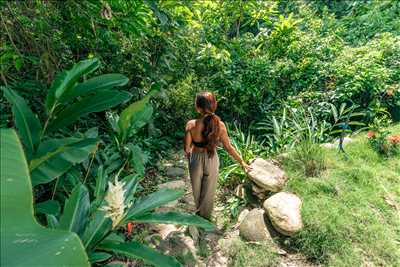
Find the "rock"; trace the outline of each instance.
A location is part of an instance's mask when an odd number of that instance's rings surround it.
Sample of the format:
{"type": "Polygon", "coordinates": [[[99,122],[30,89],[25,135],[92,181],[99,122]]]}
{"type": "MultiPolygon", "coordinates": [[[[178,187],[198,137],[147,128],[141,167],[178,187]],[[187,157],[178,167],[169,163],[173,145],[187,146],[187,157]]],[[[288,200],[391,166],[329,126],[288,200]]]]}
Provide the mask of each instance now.
{"type": "Polygon", "coordinates": [[[277,252],[276,250],[277,254],[282,255],[287,255],[287,251],[284,250],[280,248],[277,248],[277,252]]]}
{"type": "MultiPolygon", "coordinates": [[[[164,188],[171,189],[185,189],[185,182],[182,180],[174,180],[176,181],[171,181],[158,185],[158,189],[166,189],[164,188]]],[[[178,204],[178,200],[173,200],[175,201],[170,202],[167,204],[162,207],[175,208],[178,204]]]]}
{"type": "Polygon", "coordinates": [[[161,237],[163,239],[167,238],[171,233],[178,232],[179,230],[180,229],[176,226],[172,224],[152,224],[149,228],[157,232],[161,237]]]}
{"type": "MultiPolygon", "coordinates": [[[[344,137],[343,141],[343,145],[344,143],[345,145],[350,143],[353,142],[353,139],[349,137],[344,137]]],[[[334,143],[339,144],[339,140],[338,140],[334,143]]]]}
{"type": "Polygon", "coordinates": [[[238,197],[243,199],[245,196],[245,189],[242,184],[240,184],[235,188],[234,193],[234,195],[238,197]]]}
{"type": "Polygon", "coordinates": [[[267,191],[265,188],[260,187],[253,183],[252,186],[252,191],[256,194],[263,193],[267,191]]]}
{"type": "Polygon", "coordinates": [[[255,194],[255,195],[258,199],[262,201],[266,199],[267,197],[268,196],[264,193],[257,193],[259,194],[255,194]]]}
{"type": "Polygon", "coordinates": [[[185,208],[187,211],[192,212],[196,210],[193,194],[192,192],[186,192],[184,195],[179,201],[185,204],[185,208]]]}
{"type": "Polygon", "coordinates": [[[207,267],[227,267],[228,265],[228,258],[223,255],[219,250],[209,257],[209,258],[206,264],[207,267]]]}
{"type": "Polygon", "coordinates": [[[265,223],[264,216],[265,211],[263,209],[255,208],[248,212],[248,213],[243,220],[239,226],[240,236],[249,241],[261,241],[270,240],[271,237],[268,231],[265,223]]]}
{"type": "Polygon", "coordinates": [[[248,174],[251,180],[252,180],[260,187],[266,190],[273,192],[279,192],[283,187],[287,179],[285,172],[270,161],[265,160],[261,158],[257,158],[252,161],[250,165],[252,169],[248,174]]]}
{"type": "Polygon", "coordinates": [[[198,266],[199,260],[196,252],[197,252],[193,239],[188,236],[186,236],[181,232],[174,232],[169,235],[166,239],[162,240],[158,247],[159,250],[164,254],[175,257],[180,259],[184,266],[198,266]]]}
{"type": "Polygon", "coordinates": [[[159,184],[158,187],[160,189],[168,188],[169,189],[177,189],[181,188],[183,189],[185,188],[185,184],[184,180],[173,180],[175,181],[171,181],[161,184],[159,184]]]}
{"type": "Polygon", "coordinates": [[[180,177],[184,177],[186,174],[186,170],[182,168],[178,167],[168,167],[166,170],[166,175],[169,177],[173,178],[180,177]]]}
{"type": "Polygon", "coordinates": [[[245,209],[241,211],[238,217],[238,222],[239,224],[242,223],[242,222],[247,215],[248,215],[249,211],[248,209],[245,209]]]}
{"type": "MultiPolygon", "coordinates": [[[[340,140],[341,139],[337,139],[337,140],[333,142],[335,143],[326,143],[319,145],[322,147],[330,149],[333,148],[338,148],[340,140]]],[[[346,145],[354,141],[352,138],[348,137],[344,137],[343,141],[343,145],[346,145]]]]}
{"type": "Polygon", "coordinates": [[[303,227],[300,210],[302,202],[300,198],[295,195],[291,193],[284,192],[280,192],[268,198],[263,204],[264,208],[268,215],[274,228],[280,233],[287,236],[291,236],[295,234],[300,231],[303,227]]]}
{"type": "Polygon", "coordinates": [[[265,189],[260,187],[253,183],[252,186],[253,195],[255,195],[259,200],[263,200],[266,199],[267,195],[267,190],[265,189]]]}

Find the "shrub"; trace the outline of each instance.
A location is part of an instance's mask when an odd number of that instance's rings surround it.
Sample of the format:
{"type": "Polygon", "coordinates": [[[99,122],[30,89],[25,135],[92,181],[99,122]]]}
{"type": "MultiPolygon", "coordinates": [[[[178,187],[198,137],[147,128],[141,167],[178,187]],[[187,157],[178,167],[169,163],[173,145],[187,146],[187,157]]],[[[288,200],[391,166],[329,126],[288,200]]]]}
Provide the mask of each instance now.
{"type": "Polygon", "coordinates": [[[326,167],[325,157],[322,149],[319,144],[313,143],[308,140],[306,140],[297,144],[294,149],[293,153],[289,154],[291,158],[298,167],[303,170],[305,176],[310,177],[315,177],[319,176],[326,167]]]}
{"type": "Polygon", "coordinates": [[[390,135],[390,131],[386,129],[389,125],[392,120],[388,119],[389,115],[385,114],[380,118],[375,118],[373,122],[369,126],[370,130],[367,134],[368,140],[370,145],[377,153],[386,157],[393,156],[399,154],[400,150],[400,139],[399,135],[390,135]]]}
{"type": "Polygon", "coordinates": [[[187,77],[169,88],[165,93],[160,107],[162,111],[159,111],[157,120],[163,125],[163,129],[182,129],[179,131],[168,132],[168,134],[175,135],[181,132],[181,136],[176,137],[183,137],[184,128],[186,121],[196,116],[194,102],[196,94],[197,93],[203,90],[207,90],[207,88],[200,88],[198,83],[194,75],[188,75],[187,77]]]}

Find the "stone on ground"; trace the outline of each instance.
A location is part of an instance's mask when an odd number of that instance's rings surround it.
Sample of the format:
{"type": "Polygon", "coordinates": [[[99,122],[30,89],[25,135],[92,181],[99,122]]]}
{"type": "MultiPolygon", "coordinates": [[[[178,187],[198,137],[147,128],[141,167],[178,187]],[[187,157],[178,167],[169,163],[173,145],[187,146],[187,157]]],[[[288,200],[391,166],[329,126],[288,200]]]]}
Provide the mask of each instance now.
{"type": "Polygon", "coordinates": [[[285,172],[280,168],[275,165],[272,161],[268,161],[261,158],[257,158],[252,161],[250,165],[252,169],[248,174],[251,180],[252,180],[260,187],[266,190],[273,192],[277,192],[281,191],[287,179],[285,172]]]}
{"type": "Polygon", "coordinates": [[[235,188],[234,193],[234,195],[238,197],[243,199],[245,196],[245,189],[243,185],[244,184],[240,184],[235,188]]]}
{"type": "Polygon", "coordinates": [[[180,259],[181,263],[183,261],[185,266],[195,266],[199,265],[199,260],[196,251],[195,243],[189,236],[185,236],[183,232],[172,232],[166,239],[162,240],[158,247],[159,250],[163,253],[180,259]]]}
{"type": "Polygon", "coordinates": [[[178,167],[168,167],[166,170],[166,174],[168,177],[175,178],[180,178],[185,176],[186,174],[186,170],[182,168],[178,167]]]}
{"type": "Polygon", "coordinates": [[[302,202],[300,198],[294,194],[286,192],[280,192],[270,197],[264,202],[263,206],[275,229],[280,233],[287,236],[291,236],[295,234],[301,230],[303,226],[301,216],[301,206],[302,202]]]}
{"type": "Polygon", "coordinates": [[[217,251],[211,255],[208,260],[206,264],[207,267],[227,267],[228,262],[228,258],[223,255],[221,251],[217,251]]]}
{"type": "MultiPolygon", "coordinates": [[[[319,146],[330,149],[334,148],[338,148],[340,140],[339,139],[334,142],[332,143],[324,143],[319,146]]],[[[346,145],[354,141],[352,138],[348,137],[344,137],[343,141],[343,145],[346,145]]]]}
{"type": "Polygon", "coordinates": [[[266,189],[261,187],[254,183],[252,185],[252,191],[257,194],[266,192],[267,191],[266,189]]]}
{"type": "Polygon", "coordinates": [[[245,209],[241,211],[238,217],[238,223],[241,224],[245,217],[248,215],[249,211],[248,209],[245,209]]]}
{"type": "Polygon", "coordinates": [[[252,185],[253,196],[254,194],[260,201],[261,199],[261,201],[266,199],[267,197],[267,190],[258,186],[254,183],[252,185]]]}
{"type": "MultiPolygon", "coordinates": [[[[158,185],[158,189],[160,190],[161,189],[185,189],[185,182],[182,180],[174,180],[176,181],[171,181],[158,185]]],[[[177,200],[170,202],[163,206],[164,207],[174,208],[175,207],[178,205],[178,200],[177,200]]]]}
{"type": "Polygon", "coordinates": [[[185,184],[184,180],[173,180],[175,181],[171,181],[161,184],[159,184],[158,187],[160,189],[168,188],[169,189],[185,189],[185,184]]]}
{"type": "Polygon", "coordinates": [[[269,233],[264,219],[264,215],[265,211],[263,209],[255,208],[248,212],[248,213],[243,220],[239,226],[240,236],[248,241],[261,241],[270,240],[271,238],[269,233]]]}
{"type": "Polygon", "coordinates": [[[176,225],[170,224],[152,224],[149,228],[157,232],[161,237],[163,239],[167,238],[171,233],[178,232],[179,230],[179,229],[176,225]]]}

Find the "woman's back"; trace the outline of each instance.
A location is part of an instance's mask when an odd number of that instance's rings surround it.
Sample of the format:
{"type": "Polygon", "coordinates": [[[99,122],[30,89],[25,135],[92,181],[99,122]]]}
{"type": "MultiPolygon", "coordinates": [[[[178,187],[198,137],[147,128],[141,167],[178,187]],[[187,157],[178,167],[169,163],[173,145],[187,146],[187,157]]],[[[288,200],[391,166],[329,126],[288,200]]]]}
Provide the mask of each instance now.
{"type": "MultiPolygon", "coordinates": [[[[190,132],[191,140],[194,146],[192,151],[199,152],[204,152],[208,149],[206,149],[208,143],[207,139],[204,136],[204,131],[205,127],[204,122],[204,116],[203,118],[195,119],[189,121],[188,124],[188,129],[186,129],[190,132]]],[[[221,121],[220,124],[224,124],[221,121]]],[[[219,136],[218,139],[219,141],[219,136]]]]}

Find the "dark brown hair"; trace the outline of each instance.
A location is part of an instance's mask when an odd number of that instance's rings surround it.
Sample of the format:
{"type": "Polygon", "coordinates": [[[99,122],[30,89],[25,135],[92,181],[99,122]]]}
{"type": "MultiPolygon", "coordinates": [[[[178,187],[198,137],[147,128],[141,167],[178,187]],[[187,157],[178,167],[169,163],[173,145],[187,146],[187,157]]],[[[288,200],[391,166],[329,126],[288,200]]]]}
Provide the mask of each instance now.
{"type": "Polygon", "coordinates": [[[213,93],[209,92],[202,92],[197,94],[195,103],[197,108],[198,108],[203,112],[205,116],[203,120],[204,128],[202,132],[202,137],[206,140],[207,144],[206,149],[208,153],[209,157],[214,156],[219,137],[220,129],[220,119],[215,113],[217,106],[217,102],[213,93]]]}

